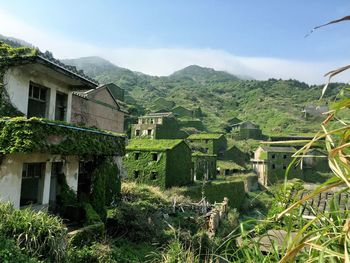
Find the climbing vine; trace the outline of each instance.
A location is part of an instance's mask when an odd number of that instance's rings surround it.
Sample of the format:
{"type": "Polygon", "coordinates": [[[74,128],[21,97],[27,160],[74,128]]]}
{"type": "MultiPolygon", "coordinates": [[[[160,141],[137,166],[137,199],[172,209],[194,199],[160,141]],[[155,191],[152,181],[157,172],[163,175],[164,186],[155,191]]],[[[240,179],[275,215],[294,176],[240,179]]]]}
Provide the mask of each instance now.
{"type": "Polygon", "coordinates": [[[0,148],[3,154],[20,152],[23,153],[37,152],[68,155],[84,155],[88,156],[95,155],[123,155],[125,146],[125,136],[121,134],[110,133],[96,129],[76,126],[64,122],[60,122],[36,118],[16,117],[18,118],[8,118],[0,119],[0,148]]]}
{"type": "Polygon", "coordinates": [[[36,56],[39,50],[33,48],[25,47],[14,48],[0,41],[0,117],[8,116],[9,117],[19,116],[23,116],[23,113],[21,112],[15,107],[10,103],[9,97],[4,86],[5,85],[4,80],[5,74],[10,65],[16,64],[15,63],[24,59],[29,59],[36,56]]]}

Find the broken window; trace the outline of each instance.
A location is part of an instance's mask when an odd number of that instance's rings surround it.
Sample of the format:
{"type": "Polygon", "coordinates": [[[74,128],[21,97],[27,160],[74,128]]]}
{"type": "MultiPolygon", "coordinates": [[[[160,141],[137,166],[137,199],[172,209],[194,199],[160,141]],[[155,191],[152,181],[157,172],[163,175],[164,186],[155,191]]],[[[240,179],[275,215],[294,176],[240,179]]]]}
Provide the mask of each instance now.
{"type": "Polygon", "coordinates": [[[272,159],[275,159],[276,155],[274,154],[272,154],[271,158],[272,156],[272,159]]]}
{"type": "Polygon", "coordinates": [[[138,160],[140,156],[140,154],[141,153],[137,152],[135,154],[135,160],[138,160]]]}
{"type": "Polygon", "coordinates": [[[135,130],[135,136],[140,136],[140,130],[135,130]]]}
{"type": "Polygon", "coordinates": [[[157,161],[158,159],[158,154],[156,153],[152,153],[152,159],[153,161],[157,161]]]}
{"type": "Polygon", "coordinates": [[[45,168],[45,163],[24,163],[22,173],[21,191],[20,200],[20,206],[23,206],[32,204],[36,204],[40,202],[42,198],[43,187],[42,180],[44,178],[45,168]]]}
{"type": "Polygon", "coordinates": [[[287,168],[286,165],[283,165],[283,169],[285,170],[287,168]]]}
{"type": "Polygon", "coordinates": [[[46,114],[47,110],[48,92],[48,88],[35,84],[31,82],[29,87],[28,106],[27,113],[27,117],[40,117],[44,118],[48,115],[46,114]]]}
{"type": "Polygon", "coordinates": [[[208,143],[210,141],[207,139],[206,138],[205,143],[208,143]]]}
{"type": "Polygon", "coordinates": [[[150,129],[147,130],[147,135],[150,136],[152,135],[152,130],[150,129]]]}
{"type": "Polygon", "coordinates": [[[272,169],[275,169],[275,164],[272,164],[272,169]]]}
{"type": "Polygon", "coordinates": [[[140,171],[136,170],[134,172],[134,179],[137,179],[139,177],[140,171]]]}
{"type": "Polygon", "coordinates": [[[158,173],[156,172],[151,172],[151,180],[156,180],[158,175],[158,173]]]}
{"type": "Polygon", "coordinates": [[[287,157],[287,155],[285,153],[283,156],[283,159],[286,159],[287,157]]]}
{"type": "Polygon", "coordinates": [[[55,114],[55,120],[65,121],[66,120],[67,102],[68,98],[67,94],[57,92],[56,97],[55,114]]]}

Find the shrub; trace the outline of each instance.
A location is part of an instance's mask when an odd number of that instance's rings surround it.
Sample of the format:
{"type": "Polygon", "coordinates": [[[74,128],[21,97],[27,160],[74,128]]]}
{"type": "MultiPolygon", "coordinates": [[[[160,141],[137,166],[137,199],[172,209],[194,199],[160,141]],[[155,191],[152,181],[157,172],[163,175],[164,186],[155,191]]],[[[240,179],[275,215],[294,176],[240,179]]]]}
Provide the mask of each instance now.
{"type": "Polygon", "coordinates": [[[10,262],[17,263],[37,263],[40,262],[36,259],[27,255],[16,245],[15,241],[4,237],[4,236],[0,235],[0,262],[7,263],[12,263],[10,262]]]}
{"type": "Polygon", "coordinates": [[[77,249],[72,249],[68,250],[68,258],[67,262],[72,263],[88,263],[111,262],[111,263],[115,262],[119,262],[120,261],[115,261],[112,257],[111,249],[109,245],[107,244],[100,244],[96,243],[89,246],[85,246],[81,248],[77,249]]]}
{"type": "Polygon", "coordinates": [[[104,235],[105,229],[104,225],[101,221],[100,223],[96,223],[92,225],[87,226],[71,232],[68,234],[69,238],[69,245],[71,248],[76,247],[82,247],[87,245],[91,245],[91,244],[100,240],[101,240],[104,235]]]}
{"type": "Polygon", "coordinates": [[[62,220],[57,217],[49,215],[44,212],[36,212],[29,209],[19,210],[13,208],[11,204],[0,203],[0,234],[5,237],[16,241],[17,245],[25,251],[29,256],[36,257],[40,259],[48,259],[52,261],[60,261],[64,258],[66,245],[66,236],[67,230],[62,223],[62,220]]]}

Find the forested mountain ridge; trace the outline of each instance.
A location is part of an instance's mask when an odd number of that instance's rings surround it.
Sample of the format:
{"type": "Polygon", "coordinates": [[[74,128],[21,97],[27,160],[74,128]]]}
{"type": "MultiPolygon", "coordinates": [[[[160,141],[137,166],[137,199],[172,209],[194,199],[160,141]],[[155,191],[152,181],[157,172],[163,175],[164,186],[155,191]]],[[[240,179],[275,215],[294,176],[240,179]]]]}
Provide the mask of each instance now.
{"type": "Polygon", "coordinates": [[[162,110],[161,105],[157,105],[157,99],[162,98],[188,108],[201,108],[204,114],[203,121],[208,131],[223,131],[230,118],[237,117],[242,120],[249,120],[259,124],[266,134],[298,134],[313,133],[319,126],[320,120],[306,120],[301,112],[305,105],[317,105],[324,104],[333,99],[337,89],[344,84],[334,84],[328,90],[324,100],[319,102],[322,86],[311,85],[295,80],[284,80],[270,79],[266,81],[248,80],[242,80],[231,74],[225,72],[193,65],[189,66],[166,77],[155,77],[118,67],[107,61],[97,57],[91,57],[63,61],[82,69],[87,74],[95,78],[102,83],[113,82],[125,89],[126,93],[126,101],[130,106],[131,115],[140,115],[153,110],[162,110]]]}

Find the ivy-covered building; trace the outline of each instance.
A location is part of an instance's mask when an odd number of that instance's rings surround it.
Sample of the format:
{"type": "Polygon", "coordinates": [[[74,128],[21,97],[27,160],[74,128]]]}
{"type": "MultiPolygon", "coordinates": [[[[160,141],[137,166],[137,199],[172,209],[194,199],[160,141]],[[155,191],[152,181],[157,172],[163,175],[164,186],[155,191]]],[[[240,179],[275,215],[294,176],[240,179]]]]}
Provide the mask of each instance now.
{"type": "MultiPolygon", "coordinates": [[[[273,184],[280,180],[284,180],[286,172],[290,164],[293,160],[293,155],[297,150],[293,147],[262,146],[261,146],[255,151],[254,158],[252,161],[254,171],[257,173],[259,182],[260,184],[265,186],[273,184]]],[[[325,160],[326,156],[323,152],[317,149],[311,149],[303,160],[302,165],[294,165],[289,169],[287,178],[298,178],[308,182],[322,182],[326,180],[328,175],[329,169],[328,164],[325,160]]]]}
{"type": "Polygon", "coordinates": [[[194,134],[190,135],[187,139],[193,152],[199,151],[200,152],[210,154],[214,154],[218,156],[219,159],[224,153],[227,147],[227,142],[226,138],[223,134],[215,133],[200,133],[198,134],[194,134]]]}
{"type": "Polygon", "coordinates": [[[248,139],[257,139],[255,140],[263,139],[264,135],[263,137],[262,131],[258,125],[253,123],[250,121],[245,121],[243,122],[237,123],[231,126],[233,131],[234,132],[238,133],[238,135],[239,139],[243,140],[248,139]]]}
{"type": "Polygon", "coordinates": [[[161,139],[157,140],[143,139],[131,139],[126,149],[126,154],[123,160],[129,179],[139,183],[144,183],[157,186],[164,188],[168,188],[174,186],[181,186],[189,184],[193,181],[192,173],[191,150],[185,141],[180,139],[161,139]]]}
{"type": "Polygon", "coordinates": [[[76,193],[83,192],[90,193],[91,188],[86,190],[91,183],[91,173],[98,165],[98,160],[104,160],[108,157],[112,158],[114,163],[120,166],[121,158],[124,154],[126,137],[121,134],[106,132],[101,130],[81,127],[70,124],[72,112],[72,95],[74,91],[94,89],[98,86],[98,82],[88,77],[74,67],[66,65],[54,58],[50,52],[42,53],[37,50],[29,48],[13,48],[0,42],[0,117],[12,116],[0,119],[0,201],[10,201],[16,208],[30,205],[40,208],[54,207],[57,201],[63,201],[62,193],[65,189],[76,193]],[[96,165],[86,173],[87,163],[96,165]]]}
{"type": "Polygon", "coordinates": [[[151,113],[147,115],[138,118],[138,123],[132,125],[131,132],[131,138],[159,139],[174,139],[181,138],[185,137],[180,135],[179,124],[177,120],[174,115],[170,112],[166,112],[162,113],[151,113]]]}
{"type": "Polygon", "coordinates": [[[194,180],[211,180],[216,178],[217,170],[216,171],[217,163],[217,156],[214,154],[209,154],[198,152],[194,152],[196,153],[192,153],[193,171],[193,176],[194,180]]]}

